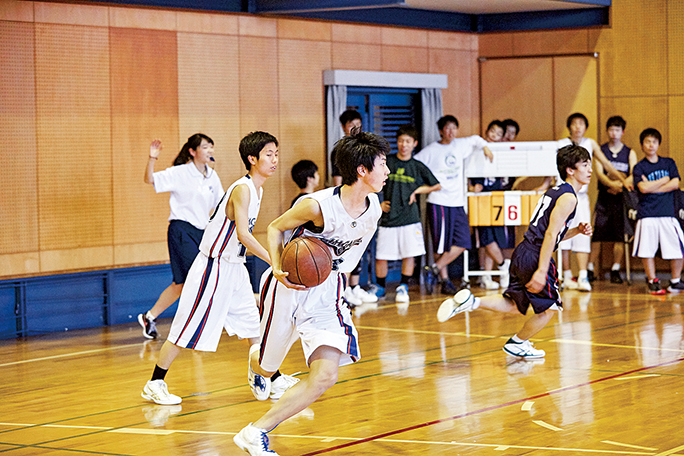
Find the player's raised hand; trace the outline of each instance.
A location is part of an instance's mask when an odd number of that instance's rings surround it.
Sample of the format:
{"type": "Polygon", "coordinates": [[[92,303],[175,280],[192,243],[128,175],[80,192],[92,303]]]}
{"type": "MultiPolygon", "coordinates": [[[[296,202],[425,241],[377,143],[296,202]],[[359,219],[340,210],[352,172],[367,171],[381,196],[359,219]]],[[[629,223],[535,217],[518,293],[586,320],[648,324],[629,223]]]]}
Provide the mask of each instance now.
{"type": "Polygon", "coordinates": [[[160,154],[163,148],[163,147],[162,143],[160,139],[155,139],[151,142],[150,149],[150,157],[156,159],[160,154]]]}
{"type": "Polygon", "coordinates": [[[593,233],[593,227],[588,223],[580,223],[578,226],[578,230],[580,234],[583,234],[587,236],[591,236],[593,233]]]}

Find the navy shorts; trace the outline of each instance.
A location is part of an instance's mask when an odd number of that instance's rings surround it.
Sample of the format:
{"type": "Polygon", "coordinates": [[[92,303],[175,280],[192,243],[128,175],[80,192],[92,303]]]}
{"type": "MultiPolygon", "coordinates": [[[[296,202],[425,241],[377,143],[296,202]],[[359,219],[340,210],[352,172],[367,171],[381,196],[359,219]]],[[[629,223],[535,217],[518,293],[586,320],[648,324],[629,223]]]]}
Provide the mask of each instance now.
{"type": "Polygon", "coordinates": [[[500,249],[513,249],[515,246],[515,226],[485,226],[483,227],[478,227],[480,247],[484,247],[492,243],[496,242],[500,249]]]}
{"type": "Polygon", "coordinates": [[[472,245],[471,241],[469,221],[463,207],[451,207],[438,205],[427,203],[428,219],[432,237],[434,252],[440,254],[447,252],[454,246],[466,249],[470,249],[472,245]]]}
{"type": "Polygon", "coordinates": [[[509,272],[510,278],[509,286],[503,294],[506,298],[513,300],[521,313],[525,315],[530,304],[536,314],[542,313],[555,304],[562,309],[562,304],[559,291],[558,271],[552,257],[547,275],[546,286],[538,293],[530,293],[525,286],[531,279],[538,266],[540,249],[523,240],[513,251],[509,272]]]}
{"type": "Polygon", "coordinates": [[[612,199],[608,202],[597,200],[595,207],[594,222],[592,242],[624,242],[624,225],[625,225],[622,199],[622,195],[616,195],[620,198],[612,199]]]}
{"type": "Polygon", "coordinates": [[[182,285],[185,281],[189,270],[196,257],[199,252],[199,247],[204,231],[199,229],[187,222],[179,220],[171,220],[169,224],[167,235],[167,240],[170,260],[173,276],[173,283],[182,285]]]}

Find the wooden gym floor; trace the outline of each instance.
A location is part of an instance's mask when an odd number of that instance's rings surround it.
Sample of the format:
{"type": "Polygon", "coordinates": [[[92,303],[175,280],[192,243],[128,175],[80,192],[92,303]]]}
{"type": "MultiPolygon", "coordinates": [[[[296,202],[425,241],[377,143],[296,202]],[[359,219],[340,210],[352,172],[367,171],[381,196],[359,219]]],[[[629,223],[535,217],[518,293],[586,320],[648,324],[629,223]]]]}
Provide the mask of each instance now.
{"type": "MultiPolygon", "coordinates": [[[[413,288],[409,308],[397,307],[390,298],[374,307],[356,309],[355,322],[360,333],[361,361],[340,369],[339,382],[310,407],[272,431],[271,448],[283,456],[324,454],[337,455],[395,454],[434,455],[684,455],[684,429],[681,413],[684,396],[684,341],[682,311],[684,296],[649,296],[640,282],[629,287],[596,282],[593,293],[564,292],[565,311],[536,336],[535,345],[547,351],[546,360],[526,362],[505,356],[500,347],[523,323],[523,316],[504,316],[481,310],[439,324],[434,316],[444,296],[422,296],[413,288]]],[[[268,410],[269,402],[255,402],[246,383],[247,343],[225,336],[216,353],[182,352],[166,377],[171,391],[183,397],[181,406],[159,406],[142,400],[140,390],[151,375],[162,340],[145,341],[137,324],[0,342],[0,453],[11,455],[245,455],[232,443],[233,434],[268,410]]],[[[283,365],[284,373],[307,372],[298,342],[283,365]]],[[[168,333],[169,320],[160,323],[161,334],[168,333]]],[[[476,296],[485,293],[475,287],[476,296]]]]}

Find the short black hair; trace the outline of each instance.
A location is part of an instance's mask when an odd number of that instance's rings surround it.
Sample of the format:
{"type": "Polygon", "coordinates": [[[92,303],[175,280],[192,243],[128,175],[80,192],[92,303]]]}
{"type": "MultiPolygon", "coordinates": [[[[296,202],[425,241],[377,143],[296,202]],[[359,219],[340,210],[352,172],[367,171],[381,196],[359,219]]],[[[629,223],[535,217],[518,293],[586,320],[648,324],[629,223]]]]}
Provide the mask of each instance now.
{"type": "Polygon", "coordinates": [[[576,168],[576,164],[591,160],[589,153],[585,148],[574,144],[570,144],[559,149],[557,153],[557,168],[562,180],[566,181],[567,175],[567,168],[576,168]]]}
{"type": "Polygon", "coordinates": [[[620,116],[613,116],[608,119],[608,120],[606,124],[606,130],[613,126],[622,128],[622,130],[625,130],[626,126],[626,121],[620,116]]]}
{"type": "Polygon", "coordinates": [[[351,109],[352,110],[347,110],[345,111],[340,115],[339,120],[342,126],[346,125],[347,123],[357,119],[362,120],[362,116],[361,115],[358,111],[351,109]]]}
{"type": "Polygon", "coordinates": [[[308,182],[308,178],[313,178],[315,174],[318,170],[318,166],[314,162],[310,160],[300,160],[292,166],[291,172],[291,176],[293,180],[301,190],[302,189],[306,188],[308,182]]]}
{"type": "Polygon", "coordinates": [[[514,120],[510,118],[502,121],[502,122],[504,126],[504,131],[507,130],[507,126],[511,126],[515,127],[516,132],[516,136],[519,134],[520,128],[518,123],[514,120]]]}
{"type": "Polygon", "coordinates": [[[268,143],[273,143],[278,147],[278,141],[274,136],[268,133],[260,131],[256,131],[248,134],[240,141],[239,148],[239,152],[242,160],[245,165],[247,170],[251,170],[251,164],[248,159],[249,156],[254,156],[259,160],[260,152],[268,143]]]}
{"type": "Polygon", "coordinates": [[[401,126],[397,129],[396,136],[397,140],[400,136],[405,135],[412,137],[414,140],[418,141],[419,139],[419,135],[417,130],[412,124],[409,124],[401,126]]]}
{"type": "Polygon", "coordinates": [[[640,135],[640,144],[643,145],[644,141],[647,137],[652,137],[656,139],[657,139],[659,144],[662,143],[662,136],[660,132],[656,129],[654,128],[648,128],[644,130],[643,130],[640,135]]]}
{"type": "Polygon", "coordinates": [[[438,120],[437,124],[439,131],[443,130],[445,126],[449,123],[453,123],[458,127],[459,127],[459,123],[456,117],[452,115],[445,115],[438,120]]]}
{"type": "Polygon", "coordinates": [[[494,120],[490,122],[486,130],[487,133],[492,127],[496,126],[500,127],[505,133],[506,128],[503,122],[499,120],[494,120]]]}
{"type": "Polygon", "coordinates": [[[588,128],[589,126],[589,122],[587,118],[584,114],[578,112],[571,114],[567,119],[566,123],[566,127],[569,129],[574,119],[581,119],[585,122],[585,127],[588,128]]]}
{"type": "Polygon", "coordinates": [[[376,157],[381,155],[385,156],[389,154],[391,150],[389,143],[381,136],[367,132],[355,132],[349,136],[345,136],[335,144],[333,151],[335,155],[335,163],[338,168],[344,185],[352,185],[358,180],[358,174],[357,170],[358,166],[363,166],[370,172],[373,170],[376,157]]]}

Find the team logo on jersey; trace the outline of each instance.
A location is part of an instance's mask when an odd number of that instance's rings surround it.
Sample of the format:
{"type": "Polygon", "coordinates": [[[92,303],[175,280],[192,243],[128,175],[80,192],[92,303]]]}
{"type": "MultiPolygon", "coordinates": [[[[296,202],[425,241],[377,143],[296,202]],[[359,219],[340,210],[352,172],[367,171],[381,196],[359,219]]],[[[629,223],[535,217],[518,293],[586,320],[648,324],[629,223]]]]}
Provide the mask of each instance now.
{"type": "Polygon", "coordinates": [[[249,232],[252,233],[257,219],[254,217],[249,219],[249,232]]]}
{"type": "Polygon", "coordinates": [[[362,238],[354,240],[348,241],[343,241],[339,239],[334,239],[318,238],[333,250],[336,256],[340,256],[355,246],[361,244],[362,238]]]}

